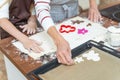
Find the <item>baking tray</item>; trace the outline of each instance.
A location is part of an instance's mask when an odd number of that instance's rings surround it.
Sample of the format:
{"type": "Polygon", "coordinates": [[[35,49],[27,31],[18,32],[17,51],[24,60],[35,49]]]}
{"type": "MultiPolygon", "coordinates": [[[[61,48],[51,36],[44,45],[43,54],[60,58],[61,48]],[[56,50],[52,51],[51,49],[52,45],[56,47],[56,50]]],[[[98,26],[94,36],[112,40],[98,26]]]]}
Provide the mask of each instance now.
{"type": "Polygon", "coordinates": [[[115,21],[120,22],[120,4],[118,4],[113,6],[100,10],[100,11],[102,15],[111,19],[115,21]]]}
{"type": "Polygon", "coordinates": [[[57,59],[55,59],[48,63],[31,72],[27,75],[30,80],[80,80],[78,79],[83,80],[120,80],[120,67],[119,69],[120,63],[120,52],[106,46],[101,43],[96,42],[92,40],[89,41],[83,44],[72,50],[72,57],[74,60],[76,56],[77,57],[87,53],[87,52],[91,50],[91,49],[96,51],[96,53],[99,53],[100,59],[101,57],[100,61],[96,61],[96,62],[88,60],[85,58],[84,57],[84,61],[80,63],[78,63],[72,66],[66,66],[58,63],[57,59]]]}

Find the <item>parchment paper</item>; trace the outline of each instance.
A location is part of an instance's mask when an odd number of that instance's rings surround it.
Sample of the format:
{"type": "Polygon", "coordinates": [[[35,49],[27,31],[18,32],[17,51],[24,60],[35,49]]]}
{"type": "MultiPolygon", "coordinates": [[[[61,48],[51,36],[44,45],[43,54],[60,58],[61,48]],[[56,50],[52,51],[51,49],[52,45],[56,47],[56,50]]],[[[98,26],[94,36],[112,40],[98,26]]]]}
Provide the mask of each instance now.
{"type": "MultiPolygon", "coordinates": [[[[94,47],[91,49],[89,50],[93,50],[98,53],[99,53],[100,59],[101,60],[97,62],[86,60],[88,59],[84,58],[84,61],[78,64],[72,65],[74,66],[70,66],[60,65],[59,67],[55,68],[54,69],[49,71],[49,72],[44,73],[46,74],[39,74],[39,78],[40,77],[44,80],[120,80],[120,59],[105,52],[94,47]]],[[[84,54],[87,52],[83,53],[84,54]]],[[[79,56],[81,56],[80,54],[79,56]]]]}

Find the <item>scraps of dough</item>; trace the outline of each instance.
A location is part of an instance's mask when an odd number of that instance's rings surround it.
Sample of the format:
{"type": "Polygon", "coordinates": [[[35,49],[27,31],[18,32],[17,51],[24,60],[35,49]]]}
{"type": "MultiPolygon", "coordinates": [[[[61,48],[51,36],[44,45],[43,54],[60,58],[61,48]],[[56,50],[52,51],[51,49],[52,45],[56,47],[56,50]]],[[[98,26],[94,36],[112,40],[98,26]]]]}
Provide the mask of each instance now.
{"type": "Polygon", "coordinates": [[[81,20],[82,21],[78,20],[72,20],[70,21],[74,24],[78,23],[77,24],[83,23],[85,21],[81,20]]]}

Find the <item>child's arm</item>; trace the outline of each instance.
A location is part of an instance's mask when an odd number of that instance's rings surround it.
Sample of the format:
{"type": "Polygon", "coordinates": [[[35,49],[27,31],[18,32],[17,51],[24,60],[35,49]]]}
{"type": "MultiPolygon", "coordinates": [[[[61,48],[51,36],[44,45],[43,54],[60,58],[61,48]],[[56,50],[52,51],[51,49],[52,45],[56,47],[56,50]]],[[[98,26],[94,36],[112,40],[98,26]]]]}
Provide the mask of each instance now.
{"type": "Polygon", "coordinates": [[[36,32],[37,24],[37,19],[35,13],[35,9],[34,4],[31,4],[31,8],[30,9],[31,15],[28,20],[27,23],[29,23],[21,26],[18,26],[23,29],[22,32],[27,32],[27,34],[34,34],[36,32]]]}
{"type": "MultiPolygon", "coordinates": [[[[33,40],[30,39],[16,28],[8,19],[9,19],[9,2],[5,4],[0,7],[0,27],[2,28],[11,35],[21,42],[26,49],[30,50],[31,49],[35,52],[41,52],[41,48],[39,48],[39,44],[33,40]]],[[[7,0],[1,0],[0,3],[2,3],[7,0]]]]}
{"type": "Polygon", "coordinates": [[[0,25],[2,29],[3,27],[3,29],[14,37],[21,42],[26,49],[30,50],[31,49],[35,52],[41,52],[41,50],[43,49],[39,48],[39,44],[35,41],[30,39],[16,28],[7,18],[3,18],[1,19],[0,20],[0,25]]]}

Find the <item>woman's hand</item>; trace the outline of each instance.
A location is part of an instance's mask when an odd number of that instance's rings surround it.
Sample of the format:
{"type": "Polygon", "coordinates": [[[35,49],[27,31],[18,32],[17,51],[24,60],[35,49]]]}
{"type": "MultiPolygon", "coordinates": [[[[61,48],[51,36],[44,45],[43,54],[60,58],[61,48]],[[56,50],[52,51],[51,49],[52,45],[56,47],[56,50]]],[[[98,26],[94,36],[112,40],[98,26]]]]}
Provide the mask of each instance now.
{"type": "Polygon", "coordinates": [[[94,8],[90,8],[89,11],[88,15],[88,19],[94,22],[98,22],[102,20],[102,18],[100,12],[99,13],[98,9],[94,8]]]}
{"type": "Polygon", "coordinates": [[[98,22],[102,20],[102,18],[97,6],[96,1],[97,0],[89,0],[90,6],[88,15],[88,19],[94,22],[98,22]]]}
{"type": "Polygon", "coordinates": [[[57,54],[56,52],[57,58],[59,63],[70,65],[74,64],[74,61],[72,60],[71,51],[70,47],[67,41],[62,38],[60,39],[58,39],[60,40],[56,42],[57,48],[57,54]]]}
{"type": "Polygon", "coordinates": [[[69,44],[58,32],[54,26],[53,26],[48,29],[48,33],[53,39],[57,47],[57,52],[56,53],[58,61],[58,62],[63,64],[70,65],[74,64],[74,62],[71,55],[71,50],[69,44]]]}

